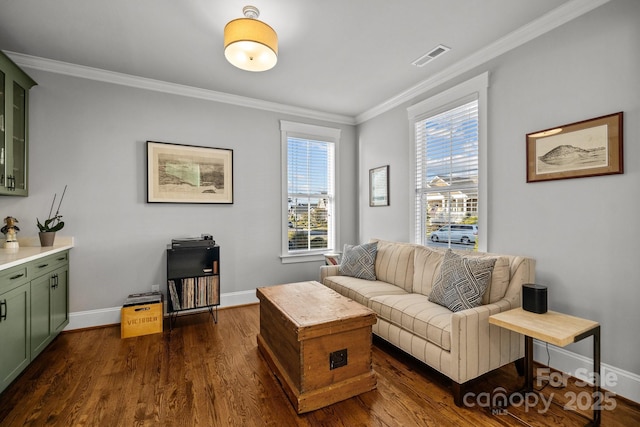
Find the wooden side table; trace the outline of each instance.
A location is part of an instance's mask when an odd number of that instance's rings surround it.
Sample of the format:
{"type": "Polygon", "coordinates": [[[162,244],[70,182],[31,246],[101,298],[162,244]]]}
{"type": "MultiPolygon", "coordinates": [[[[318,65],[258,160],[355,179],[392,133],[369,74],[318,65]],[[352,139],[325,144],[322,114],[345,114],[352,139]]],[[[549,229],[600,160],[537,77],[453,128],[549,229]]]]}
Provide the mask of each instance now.
{"type": "MultiPolygon", "coordinates": [[[[594,399],[600,395],[600,326],[598,322],[592,321],[556,312],[550,311],[543,314],[539,314],[526,311],[521,308],[517,308],[489,316],[489,323],[511,330],[525,335],[525,392],[533,391],[533,338],[558,346],[563,347],[571,343],[577,342],[589,336],[593,336],[594,386],[594,399]]],[[[599,426],[601,420],[600,405],[594,402],[593,419],[587,426],[599,426]]]]}

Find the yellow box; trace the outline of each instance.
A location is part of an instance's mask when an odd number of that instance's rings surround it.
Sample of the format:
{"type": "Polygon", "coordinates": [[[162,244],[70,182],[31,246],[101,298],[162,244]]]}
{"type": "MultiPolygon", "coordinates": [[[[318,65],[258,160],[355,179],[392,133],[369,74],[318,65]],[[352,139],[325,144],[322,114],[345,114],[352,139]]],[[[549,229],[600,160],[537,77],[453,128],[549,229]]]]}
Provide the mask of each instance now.
{"type": "Polygon", "coordinates": [[[163,332],[163,305],[160,301],[159,303],[153,303],[122,307],[121,312],[121,338],[126,338],[163,332]]]}

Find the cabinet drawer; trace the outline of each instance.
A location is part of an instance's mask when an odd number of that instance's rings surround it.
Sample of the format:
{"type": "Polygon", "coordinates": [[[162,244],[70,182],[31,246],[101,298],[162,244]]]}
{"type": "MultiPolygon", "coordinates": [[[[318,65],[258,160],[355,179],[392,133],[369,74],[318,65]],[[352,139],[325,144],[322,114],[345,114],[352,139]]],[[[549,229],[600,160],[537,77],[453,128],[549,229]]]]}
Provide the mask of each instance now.
{"type": "Polygon", "coordinates": [[[31,262],[27,264],[27,271],[28,275],[31,279],[36,278],[43,274],[45,274],[58,268],[68,263],[68,251],[65,251],[44,257],[40,259],[31,262]]]}
{"type": "Polygon", "coordinates": [[[0,294],[4,292],[8,291],[22,284],[27,282],[29,277],[27,273],[27,269],[25,265],[20,265],[4,270],[0,271],[0,294]]]}

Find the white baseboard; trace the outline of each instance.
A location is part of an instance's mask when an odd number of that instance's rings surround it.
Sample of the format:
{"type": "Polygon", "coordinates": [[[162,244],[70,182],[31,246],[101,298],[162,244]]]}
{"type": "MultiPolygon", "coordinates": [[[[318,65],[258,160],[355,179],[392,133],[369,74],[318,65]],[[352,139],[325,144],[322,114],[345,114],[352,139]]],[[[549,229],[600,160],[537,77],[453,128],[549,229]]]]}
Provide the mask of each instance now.
{"type": "MultiPolygon", "coordinates": [[[[69,314],[69,323],[65,329],[65,331],[110,325],[119,324],[121,317],[121,306],[108,308],[77,312],[73,312],[69,314]]],[[[258,302],[254,289],[249,291],[244,291],[221,294],[221,301],[220,308],[249,304],[258,302]]],[[[166,307],[164,311],[166,314],[166,307]]]]}
{"type": "MultiPolygon", "coordinates": [[[[593,359],[588,357],[583,356],[552,345],[548,345],[549,353],[547,357],[547,348],[545,343],[534,339],[534,360],[542,364],[580,379],[589,382],[587,377],[583,373],[591,373],[593,370],[593,359]]],[[[601,362],[601,384],[602,388],[632,401],[640,403],[640,375],[635,374],[601,362]]]]}

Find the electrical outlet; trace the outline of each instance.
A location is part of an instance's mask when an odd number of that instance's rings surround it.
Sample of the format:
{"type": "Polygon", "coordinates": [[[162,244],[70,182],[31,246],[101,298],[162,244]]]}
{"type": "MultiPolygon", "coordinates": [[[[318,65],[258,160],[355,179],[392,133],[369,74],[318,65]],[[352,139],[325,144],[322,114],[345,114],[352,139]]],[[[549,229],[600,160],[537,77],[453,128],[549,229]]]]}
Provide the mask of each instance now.
{"type": "Polygon", "coordinates": [[[160,286],[159,284],[155,284],[151,286],[152,293],[153,292],[159,292],[160,290],[160,286]]]}

